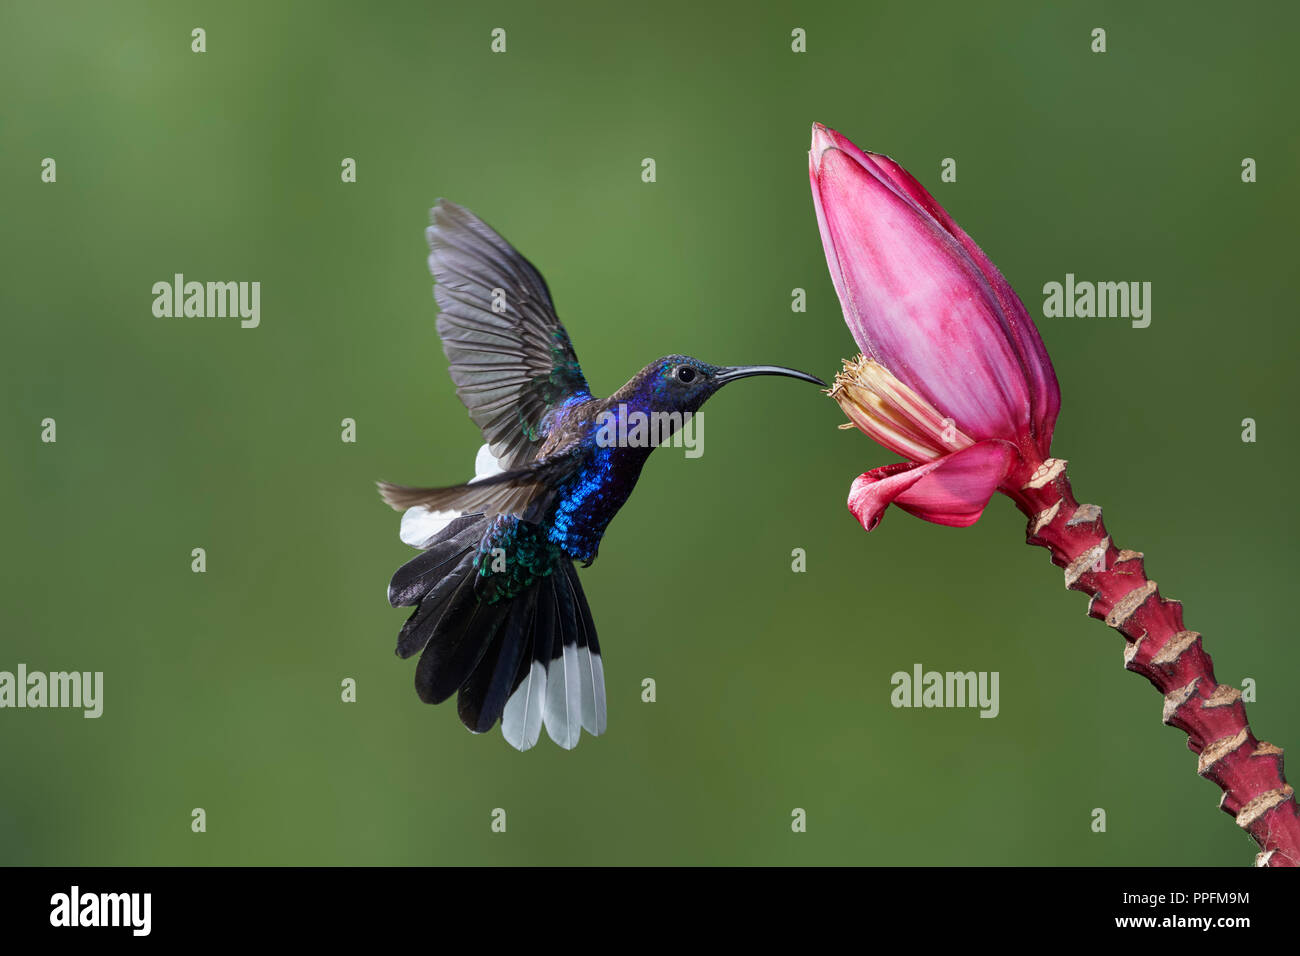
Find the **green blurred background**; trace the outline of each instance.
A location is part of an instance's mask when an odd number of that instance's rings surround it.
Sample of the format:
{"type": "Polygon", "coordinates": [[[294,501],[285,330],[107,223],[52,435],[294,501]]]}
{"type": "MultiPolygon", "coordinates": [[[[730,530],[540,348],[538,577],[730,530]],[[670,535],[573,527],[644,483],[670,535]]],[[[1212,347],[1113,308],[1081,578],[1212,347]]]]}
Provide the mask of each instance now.
{"type": "Polygon", "coordinates": [[[1039,316],[1043,283],[1065,278],[1153,282],[1153,324],[1141,331],[1118,319],[1042,319],[1065,399],[1053,450],[1068,459],[1079,499],[1101,503],[1119,545],[1146,551],[1149,570],[1203,634],[1224,682],[1258,681],[1250,715],[1260,738],[1300,747],[1300,648],[1290,616],[1295,576],[1295,271],[1296,5],[994,4],[479,4],[6,2],[0,15],[4,374],[0,670],[103,670],[106,711],[98,721],[74,711],[0,710],[0,862],[24,864],[826,863],[839,864],[1250,864],[1255,847],[1224,813],[1149,684],[1122,670],[1121,637],[1091,619],[1000,496],[971,530],[941,529],[894,511],[868,536],[843,505],[852,478],[892,458],[856,432],[838,432],[839,409],[811,388],[773,378],[737,384],[709,404],[704,458],[661,450],[583,577],[602,636],[609,698],[609,732],[565,753],[545,739],[529,754],[463,730],[452,706],[423,706],[392,646],[406,613],[386,606],[385,582],[410,552],[372,488],[375,478],[434,484],[467,478],[480,439],[454,395],[437,340],[422,228],[435,197],[455,198],[495,225],[544,271],[595,391],[607,394],[651,358],[680,350],[717,363],[782,363],[830,376],[853,350],[827,275],[805,176],[809,126],[816,119],[906,164],[985,248],[1039,316]],[[1001,714],[891,708],[889,676],[920,661],[927,669],[1000,671],[1001,714]],[[194,280],[260,280],[262,327],[243,331],[233,319],[155,319],[150,286],[179,272],[194,280]],[[1258,183],[1240,182],[1242,157],[1258,160],[1258,183]],[[957,159],[957,183],[938,181],[942,158],[957,159]],[[488,51],[494,27],[507,29],[508,53],[488,51]],[[358,160],[358,183],[340,182],[342,158],[358,160]],[[790,312],[792,288],[808,290],[807,314],[790,312]],[[57,445],[39,441],[44,417],[57,419],[57,445]],[[1108,30],[1106,54],[1089,51],[1094,26],[1108,30]],[[1241,442],[1242,418],[1258,420],[1258,443],[1241,442]],[[192,28],[207,29],[207,53],[190,52],[192,28]],[[39,181],[45,156],[57,159],[57,184],[39,181]],[[807,549],[807,573],[791,573],[791,549],[807,549]],[[207,573],[190,572],[193,547],[207,549],[207,573]],[[793,28],[807,30],[808,53],[790,52],[793,28]],[[358,681],[358,702],[339,701],[344,677],[358,681]],[[193,807],[207,810],[207,833],[190,832],[193,807]],[[342,418],[357,420],[358,442],[340,441],[342,418]],[[794,807],[808,811],[807,833],[790,832],[794,807]],[[640,181],[642,158],[657,160],[657,183],[640,181]],[[495,807],[507,809],[508,832],[490,832],[495,807]],[[1107,833],[1090,831],[1094,807],[1107,810],[1107,833]],[[657,703],[641,702],[643,678],[657,681],[657,703]]]}

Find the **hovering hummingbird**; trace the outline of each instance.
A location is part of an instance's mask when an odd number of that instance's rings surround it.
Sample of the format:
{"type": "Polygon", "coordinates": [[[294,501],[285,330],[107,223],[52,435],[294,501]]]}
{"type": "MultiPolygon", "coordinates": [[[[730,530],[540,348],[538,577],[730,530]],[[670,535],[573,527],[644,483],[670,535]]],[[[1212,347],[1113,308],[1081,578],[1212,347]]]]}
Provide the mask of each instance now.
{"type": "Polygon", "coordinates": [[[681,427],[722,385],[753,375],[783,375],[826,386],[812,375],[777,366],[716,366],[679,354],[653,361],[607,399],[593,397],[541,274],[498,234],[465,208],[439,199],[427,231],[439,316],[436,325],[458,394],[486,442],[478,457],[475,480],[451,487],[413,488],[378,482],[382,498],[396,510],[404,510],[401,538],[423,552],[396,571],[387,590],[391,605],[416,607],[398,635],[397,654],[404,659],[421,652],[414,683],[422,701],[437,704],[457,693],[460,720],[474,733],[488,732],[500,718],[505,739],[521,752],[536,745],[543,723],[553,741],[567,750],[576,746],[582,729],[600,735],[607,725],[604,679],[596,628],[573,562],[592,563],[607,526],[628,498],[651,451],[681,427]],[[661,428],[651,441],[632,418],[656,415],[661,428]]]}

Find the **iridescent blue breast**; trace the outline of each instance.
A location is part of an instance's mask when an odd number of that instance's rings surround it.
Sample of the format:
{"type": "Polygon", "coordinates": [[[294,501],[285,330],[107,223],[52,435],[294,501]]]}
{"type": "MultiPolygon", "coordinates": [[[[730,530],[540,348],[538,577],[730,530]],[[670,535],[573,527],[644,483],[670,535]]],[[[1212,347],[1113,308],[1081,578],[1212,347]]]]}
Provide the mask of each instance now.
{"type": "Polygon", "coordinates": [[[583,466],[558,486],[549,524],[549,539],[574,558],[588,563],[595,559],[601,539],[609,523],[628,498],[634,487],[645,458],[644,454],[636,454],[634,449],[591,445],[583,466]]]}

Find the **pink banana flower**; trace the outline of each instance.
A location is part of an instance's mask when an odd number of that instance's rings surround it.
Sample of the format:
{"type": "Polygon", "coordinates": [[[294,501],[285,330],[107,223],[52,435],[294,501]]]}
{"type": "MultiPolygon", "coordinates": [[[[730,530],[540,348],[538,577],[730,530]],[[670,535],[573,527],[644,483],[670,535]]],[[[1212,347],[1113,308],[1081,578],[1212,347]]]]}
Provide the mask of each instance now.
{"type": "Polygon", "coordinates": [[[1024,305],[992,262],[914,177],[889,157],[862,151],[841,134],[815,123],[810,154],[810,179],[818,222],[830,272],[849,327],[862,353],[838,375],[831,393],[855,427],[908,461],[872,468],[853,482],[847,504],[866,530],[875,528],[890,503],[927,521],[960,528],[975,523],[995,491],[1019,489],[1022,477],[1046,461],[1061,397],[1051,361],[1024,305]]]}
{"type": "Polygon", "coordinates": [[[1186,733],[1199,773],[1225,791],[1220,806],[1259,844],[1259,866],[1300,866],[1300,806],[1284,776],[1282,749],[1253,736],[1241,690],[1218,682],[1200,634],[1185,627],[1181,603],[1163,598],[1156,583],[1147,578],[1143,553],[1117,547],[1103,523],[1101,507],[1075,499],[1063,460],[1050,457],[1052,435],[1061,398],[1049,356],[1023,304],[985,254],[916,180],[890,158],[862,151],[836,132],[815,124],[810,159],[811,184],[825,252],[844,315],[862,353],[839,374],[830,392],[855,426],[906,461],[872,469],[853,481],[848,506],[868,531],[876,526],[890,503],[932,522],[953,526],[974,524],[996,490],[1008,495],[1028,520],[1027,542],[1048,548],[1068,587],[1089,594],[1088,612],[1125,636],[1125,667],[1146,677],[1164,697],[1163,720],[1186,733]]]}

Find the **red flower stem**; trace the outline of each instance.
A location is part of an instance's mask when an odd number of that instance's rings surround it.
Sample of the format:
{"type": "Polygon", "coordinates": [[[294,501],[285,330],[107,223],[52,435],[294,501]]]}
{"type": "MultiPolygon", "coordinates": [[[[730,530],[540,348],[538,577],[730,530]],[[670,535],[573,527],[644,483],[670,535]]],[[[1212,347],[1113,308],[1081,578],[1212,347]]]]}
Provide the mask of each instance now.
{"type": "Polygon", "coordinates": [[[1249,728],[1241,691],[1216,681],[1211,660],[1198,633],[1184,629],[1181,603],[1162,598],[1155,583],[1146,578],[1142,553],[1116,548],[1103,525],[1101,508],[1074,500],[1063,460],[1049,459],[1032,473],[1017,476],[1023,487],[1008,494],[1029,519],[1026,542],[1050,549],[1052,563],[1064,569],[1066,587],[1090,594],[1089,615],[1118,630],[1126,638],[1125,667],[1147,678],[1165,696],[1163,721],[1188,733],[1188,748],[1199,755],[1198,772],[1225,791],[1220,805],[1262,848],[1256,859],[1257,866],[1300,866],[1300,818],[1293,790],[1284,780],[1282,749],[1256,739],[1249,728]]]}

